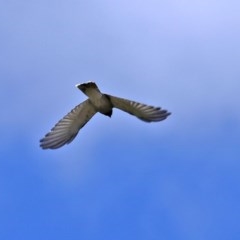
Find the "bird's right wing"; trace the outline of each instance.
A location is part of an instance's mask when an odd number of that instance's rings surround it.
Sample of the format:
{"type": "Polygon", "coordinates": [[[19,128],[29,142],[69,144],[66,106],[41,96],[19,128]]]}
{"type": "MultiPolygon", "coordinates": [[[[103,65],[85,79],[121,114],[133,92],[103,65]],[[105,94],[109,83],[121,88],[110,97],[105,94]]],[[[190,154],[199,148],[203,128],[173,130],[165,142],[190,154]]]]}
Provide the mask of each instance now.
{"type": "Polygon", "coordinates": [[[161,121],[167,118],[171,113],[166,110],[161,109],[160,107],[156,107],[148,105],[133,101],[105,94],[110,100],[113,106],[114,107],[124,111],[132,115],[134,115],[140,119],[146,122],[156,122],[161,121]]]}
{"type": "Polygon", "coordinates": [[[44,149],[54,149],[59,148],[64,145],[69,143],[75,138],[79,131],[93,116],[96,112],[96,111],[94,107],[89,100],[87,100],[78,105],[73,109],[62,119],[52,128],[50,132],[46,134],[44,138],[40,140],[40,146],[44,149]]]}

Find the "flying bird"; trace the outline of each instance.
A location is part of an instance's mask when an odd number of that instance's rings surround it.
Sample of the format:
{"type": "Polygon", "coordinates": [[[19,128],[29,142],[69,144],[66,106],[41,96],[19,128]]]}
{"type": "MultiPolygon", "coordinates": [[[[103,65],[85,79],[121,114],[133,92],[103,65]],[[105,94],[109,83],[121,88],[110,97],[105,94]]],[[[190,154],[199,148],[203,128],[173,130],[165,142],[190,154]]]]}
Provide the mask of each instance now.
{"type": "Polygon", "coordinates": [[[88,96],[88,99],[78,105],[73,109],[56,124],[45,136],[45,137],[40,140],[40,147],[44,149],[56,149],[61,147],[66,144],[69,144],[76,136],[81,128],[98,112],[107,116],[111,118],[113,108],[117,108],[130,114],[135,116],[140,119],[146,122],[156,122],[161,121],[167,118],[171,113],[166,110],[162,110],[160,107],[156,107],[117,97],[107,94],[101,93],[97,86],[94,82],[86,82],[88,83],[78,84],[75,86],[80,89],[84,94],[88,96]]]}

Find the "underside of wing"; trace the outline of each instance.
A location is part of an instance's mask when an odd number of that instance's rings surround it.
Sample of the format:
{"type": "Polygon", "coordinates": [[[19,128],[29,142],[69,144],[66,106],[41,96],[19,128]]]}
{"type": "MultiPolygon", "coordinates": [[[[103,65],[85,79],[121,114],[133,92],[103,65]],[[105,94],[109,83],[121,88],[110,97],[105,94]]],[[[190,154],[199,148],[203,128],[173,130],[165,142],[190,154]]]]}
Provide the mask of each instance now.
{"type": "Polygon", "coordinates": [[[144,104],[129,100],[112,96],[106,94],[112,103],[114,107],[124,111],[132,115],[134,115],[138,118],[146,122],[156,122],[161,121],[167,118],[171,113],[166,110],[161,109],[160,107],[156,107],[144,104]]]}
{"type": "Polygon", "coordinates": [[[87,100],[78,105],[73,109],[62,119],[52,128],[50,132],[46,134],[44,138],[40,140],[40,146],[44,149],[54,149],[59,148],[64,145],[69,143],[75,138],[79,131],[93,116],[96,112],[95,108],[93,106],[89,100],[87,100]]]}

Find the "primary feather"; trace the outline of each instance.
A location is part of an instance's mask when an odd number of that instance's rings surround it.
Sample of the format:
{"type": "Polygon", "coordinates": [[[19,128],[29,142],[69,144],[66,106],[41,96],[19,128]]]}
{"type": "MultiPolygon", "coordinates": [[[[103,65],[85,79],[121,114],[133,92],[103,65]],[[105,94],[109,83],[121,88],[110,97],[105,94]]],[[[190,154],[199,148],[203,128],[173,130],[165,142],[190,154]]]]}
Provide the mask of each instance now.
{"type": "Polygon", "coordinates": [[[88,99],[82,103],[78,105],[73,109],[65,116],[52,128],[50,132],[46,134],[44,138],[40,140],[40,146],[44,149],[50,148],[51,149],[55,149],[60,147],[71,142],[76,136],[81,128],[90,120],[97,111],[88,99]]]}
{"type": "Polygon", "coordinates": [[[112,103],[114,107],[124,111],[132,115],[134,115],[138,118],[146,122],[156,122],[161,121],[167,118],[170,114],[167,110],[163,110],[159,107],[156,107],[148,105],[133,101],[109,95],[107,95],[112,103]]]}

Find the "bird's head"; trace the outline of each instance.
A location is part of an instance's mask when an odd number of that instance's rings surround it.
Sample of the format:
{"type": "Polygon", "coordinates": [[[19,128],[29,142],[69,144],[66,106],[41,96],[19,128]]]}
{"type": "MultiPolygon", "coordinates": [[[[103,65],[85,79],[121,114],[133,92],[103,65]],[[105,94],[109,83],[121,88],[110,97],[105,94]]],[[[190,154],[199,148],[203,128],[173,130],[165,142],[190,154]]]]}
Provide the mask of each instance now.
{"type": "Polygon", "coordinates": [[[96,84],[93,82],[86,82],[88,83],[77,84],[76,87],[82,91],[84,93],[86,93],[87,90],[91,88],[94,89],[98,89],[96,84]]]}

